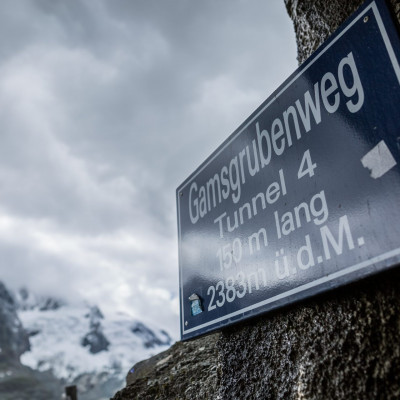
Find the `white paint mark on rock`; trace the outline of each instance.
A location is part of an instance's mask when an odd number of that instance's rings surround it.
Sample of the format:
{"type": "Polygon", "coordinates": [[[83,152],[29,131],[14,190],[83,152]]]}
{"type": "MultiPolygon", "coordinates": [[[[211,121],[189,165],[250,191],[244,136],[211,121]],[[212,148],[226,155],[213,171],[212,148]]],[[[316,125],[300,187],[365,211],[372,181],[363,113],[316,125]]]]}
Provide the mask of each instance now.
{"type": "Polygon", "coordinates": [[[157,362],[156,366],[159,366],[164,364],[169,361],[172,357],[172,355],[170,355],[161,360],[157,362]]]}
{"type": "Polygon", "coordinates": [[[370,170],[370,176],[375,179],[379,178],[382,176],[397,164],[396,161],[390,151],[385,142],[382,140],[371,150],[361,158],[361,162],[364,167],[370,170]]]}

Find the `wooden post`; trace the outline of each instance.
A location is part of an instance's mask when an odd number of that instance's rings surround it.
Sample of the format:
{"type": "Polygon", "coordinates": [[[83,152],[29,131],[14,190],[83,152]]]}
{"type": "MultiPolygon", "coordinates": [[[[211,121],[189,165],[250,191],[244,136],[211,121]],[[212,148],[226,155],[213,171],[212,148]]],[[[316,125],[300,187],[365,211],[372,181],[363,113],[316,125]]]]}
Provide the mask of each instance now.
{"type": "Polygon", "coordinates": [[[65,392],[67,399],[68,400],[78,400],[77,395],[77,388],[74,384],[74,386],[69,386],[65,387],[65,392]]]}

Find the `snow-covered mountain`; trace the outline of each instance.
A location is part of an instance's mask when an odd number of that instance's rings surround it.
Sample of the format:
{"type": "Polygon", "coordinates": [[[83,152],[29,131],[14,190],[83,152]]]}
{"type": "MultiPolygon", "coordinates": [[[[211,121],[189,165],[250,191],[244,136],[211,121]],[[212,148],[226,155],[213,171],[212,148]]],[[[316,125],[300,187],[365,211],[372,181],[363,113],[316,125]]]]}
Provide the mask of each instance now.
{"type": "Polygon", "coordinates": [[[29,337],[30,348],[24,348],[25,352],[19,357],[22,364],[38,371],[49,371],[65,385],[77,384],[80,400],[107,399],[113,395],[118,389],[124,386],[124,379],[131,366],[141,360],[145,359],[166,349],[171,345],[171,339],[168,333],[157,327],[134,320],[128,315],[119,313],[113,314],[103,314],[99,307],[83,303],[72,305],[60,299],[48,298],[35,296],[24,288],[14,295],[18,318],[29,337]]]}

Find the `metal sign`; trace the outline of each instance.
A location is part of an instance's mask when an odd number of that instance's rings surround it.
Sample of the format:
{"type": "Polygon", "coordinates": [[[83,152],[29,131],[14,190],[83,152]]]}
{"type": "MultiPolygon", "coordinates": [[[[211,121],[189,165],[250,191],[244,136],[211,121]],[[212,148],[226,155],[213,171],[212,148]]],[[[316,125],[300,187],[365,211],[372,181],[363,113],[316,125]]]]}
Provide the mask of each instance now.
{"type": "Polygon", "coordinates": [[[188,339],[364,277],[400,263],[400,48],[398,31],[383,0],[368,2],[354,15],[225,141],[177,190],[180,278],[181,337],[188,339]]]}

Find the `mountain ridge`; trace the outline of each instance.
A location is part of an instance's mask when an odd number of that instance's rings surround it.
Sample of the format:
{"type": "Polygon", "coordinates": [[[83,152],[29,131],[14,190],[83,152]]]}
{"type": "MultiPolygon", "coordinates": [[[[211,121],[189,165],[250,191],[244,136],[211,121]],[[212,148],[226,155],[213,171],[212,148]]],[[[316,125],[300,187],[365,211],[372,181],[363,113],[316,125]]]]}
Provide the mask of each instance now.
{"type": "MultiPolygon", "coordinates": [[[[3,370],[0,363],[0,393],[6,393],[12,375],[18,373],[20,377],[25,379],[31,373],[41,377],[45,391],[46,379],[50,382],[58,382],[58,386],[53,384],[53,392],[49,398],[61,398],[63,386],[74,384],[78,386],[79,400],[109,399],[118,389],[123,387],[126,373],[133,364],[168,348],[172,343],[171,337],[164,329],[135,319],[124,313],[103,313],[99,306],[82,303],[69,304],[67,301],[49,296],[37,296],[24,287],[13,294],[0,281],[0,361],[2,354],[10,354],[4,360],[3,370]],[[14,371],[9,377],[7,374],[13,364],[14,371]]],[[[47,398],[32,394],[30,400],[47,398]]],[[[18,394],[16,398],[23,398],[24,394],[18,394]]]]}

